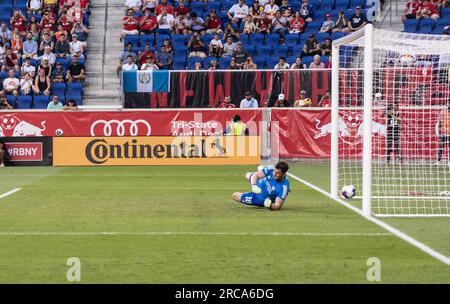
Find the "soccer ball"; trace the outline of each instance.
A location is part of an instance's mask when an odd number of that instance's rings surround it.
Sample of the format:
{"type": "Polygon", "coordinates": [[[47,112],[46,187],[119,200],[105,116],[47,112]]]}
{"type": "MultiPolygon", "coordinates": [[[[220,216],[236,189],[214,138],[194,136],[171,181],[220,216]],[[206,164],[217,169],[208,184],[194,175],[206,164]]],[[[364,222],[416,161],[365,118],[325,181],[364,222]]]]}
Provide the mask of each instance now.
{"type": "Polygon", "coordinates": [[[345,199],[350,199],[354,197],[356,193],[356,190],[354,186],[352,185],[349,185],[342,187],[341,192],[342,197],[347,198],[345,199]]]}

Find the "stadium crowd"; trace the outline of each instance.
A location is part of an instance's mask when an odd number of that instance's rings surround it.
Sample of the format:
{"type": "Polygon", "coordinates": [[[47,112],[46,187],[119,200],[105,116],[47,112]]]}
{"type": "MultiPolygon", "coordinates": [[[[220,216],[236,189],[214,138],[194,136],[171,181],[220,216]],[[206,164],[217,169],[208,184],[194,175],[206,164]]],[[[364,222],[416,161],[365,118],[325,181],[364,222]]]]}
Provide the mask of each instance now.
{"type": "Polygon", "coordinates": [[[409,0],[405,6],[401,19],[404,24],[404,31],[407,32],[427,34],[443,34],[448,35],[450,28],[450,0],[409,0]]]}
{"type": "Polygon", "coordinates": [[[288,69],[325,68],[330,67],[331,41],[363,27],[368,22],[364,0],[257,0],[253,1],[235,0],[210,1],[204,2],[179,0],[171,2],[167,0],[125,0],[127,11],[122,21],[123,29],[121,36],[125,49],[120,59],[118,70],[144,70],[167,69],[183,70],[187,68],[192,70],[241,69],[288,69]]]}
{"type": "Polygon", "coordinates": [[[0,0],[0,7],[0,108],[39,109],[53,108],[54,100],[58,100],[56,107],[63,108],[66,101],[72,108],[82,103],[83,85],[86,75],[84,63],[86,56],[88,28],[89,24],[89,0],[0,0]]]}

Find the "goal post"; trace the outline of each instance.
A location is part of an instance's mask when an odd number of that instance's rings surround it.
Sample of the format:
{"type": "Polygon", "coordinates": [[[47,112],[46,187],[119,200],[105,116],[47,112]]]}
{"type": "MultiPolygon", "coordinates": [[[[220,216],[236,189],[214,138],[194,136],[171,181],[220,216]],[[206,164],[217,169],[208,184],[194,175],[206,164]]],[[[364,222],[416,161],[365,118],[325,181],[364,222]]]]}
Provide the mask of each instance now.
{"type": "Polygon", "coordinates": [[[337,199],[341,186],[354,185],[357,191],[355,198],[361,200],[363,215],[368,216],[450,216],[450,36],[414,34],[375,29],[369,24],[360,30],[333,41],[332,54],[331,162],[331,195],[337,199]]]}

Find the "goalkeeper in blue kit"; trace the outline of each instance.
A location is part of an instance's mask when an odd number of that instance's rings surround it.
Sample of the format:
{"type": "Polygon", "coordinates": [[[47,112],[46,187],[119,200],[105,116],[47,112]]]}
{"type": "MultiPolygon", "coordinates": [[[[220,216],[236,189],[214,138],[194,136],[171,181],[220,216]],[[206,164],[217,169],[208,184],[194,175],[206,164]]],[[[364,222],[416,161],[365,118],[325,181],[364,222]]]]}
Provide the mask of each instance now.
{"type": "Polygon", "coordinates": [[[287,163],[280,161],[274,168],[266,167],[257,172],[246,174],[246,178],[252,186],[252,192],[243,193],[239,192],[233,192],[232,199],[243,204],[269,208],[271,210],[280,210],[282,207],[290,190],[290,185],[286,174],[289,168],[287,163]]]}

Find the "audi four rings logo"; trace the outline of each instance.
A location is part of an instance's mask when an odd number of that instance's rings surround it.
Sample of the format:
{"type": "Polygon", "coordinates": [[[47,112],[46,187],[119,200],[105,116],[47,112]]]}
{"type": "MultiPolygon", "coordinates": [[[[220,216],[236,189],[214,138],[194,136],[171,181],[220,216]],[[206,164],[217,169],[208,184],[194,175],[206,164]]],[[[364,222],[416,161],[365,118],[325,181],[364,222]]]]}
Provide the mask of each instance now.
{"type": "Polygon", "coordinates": [[[91,136],[123,136],[127,135],[134,136],[149,136],[151,133],[151,126],[147,121],[140,119],[134,121],[132,120],[108,120],[110,121],[102,120],[98,120],[93,123],[90,130],[91,136]],[[97,126],[103,127],[103,134],[96,134],[95,132],[97,126]],[[146,132],[145,134],[142,132],[146,132]]]}

